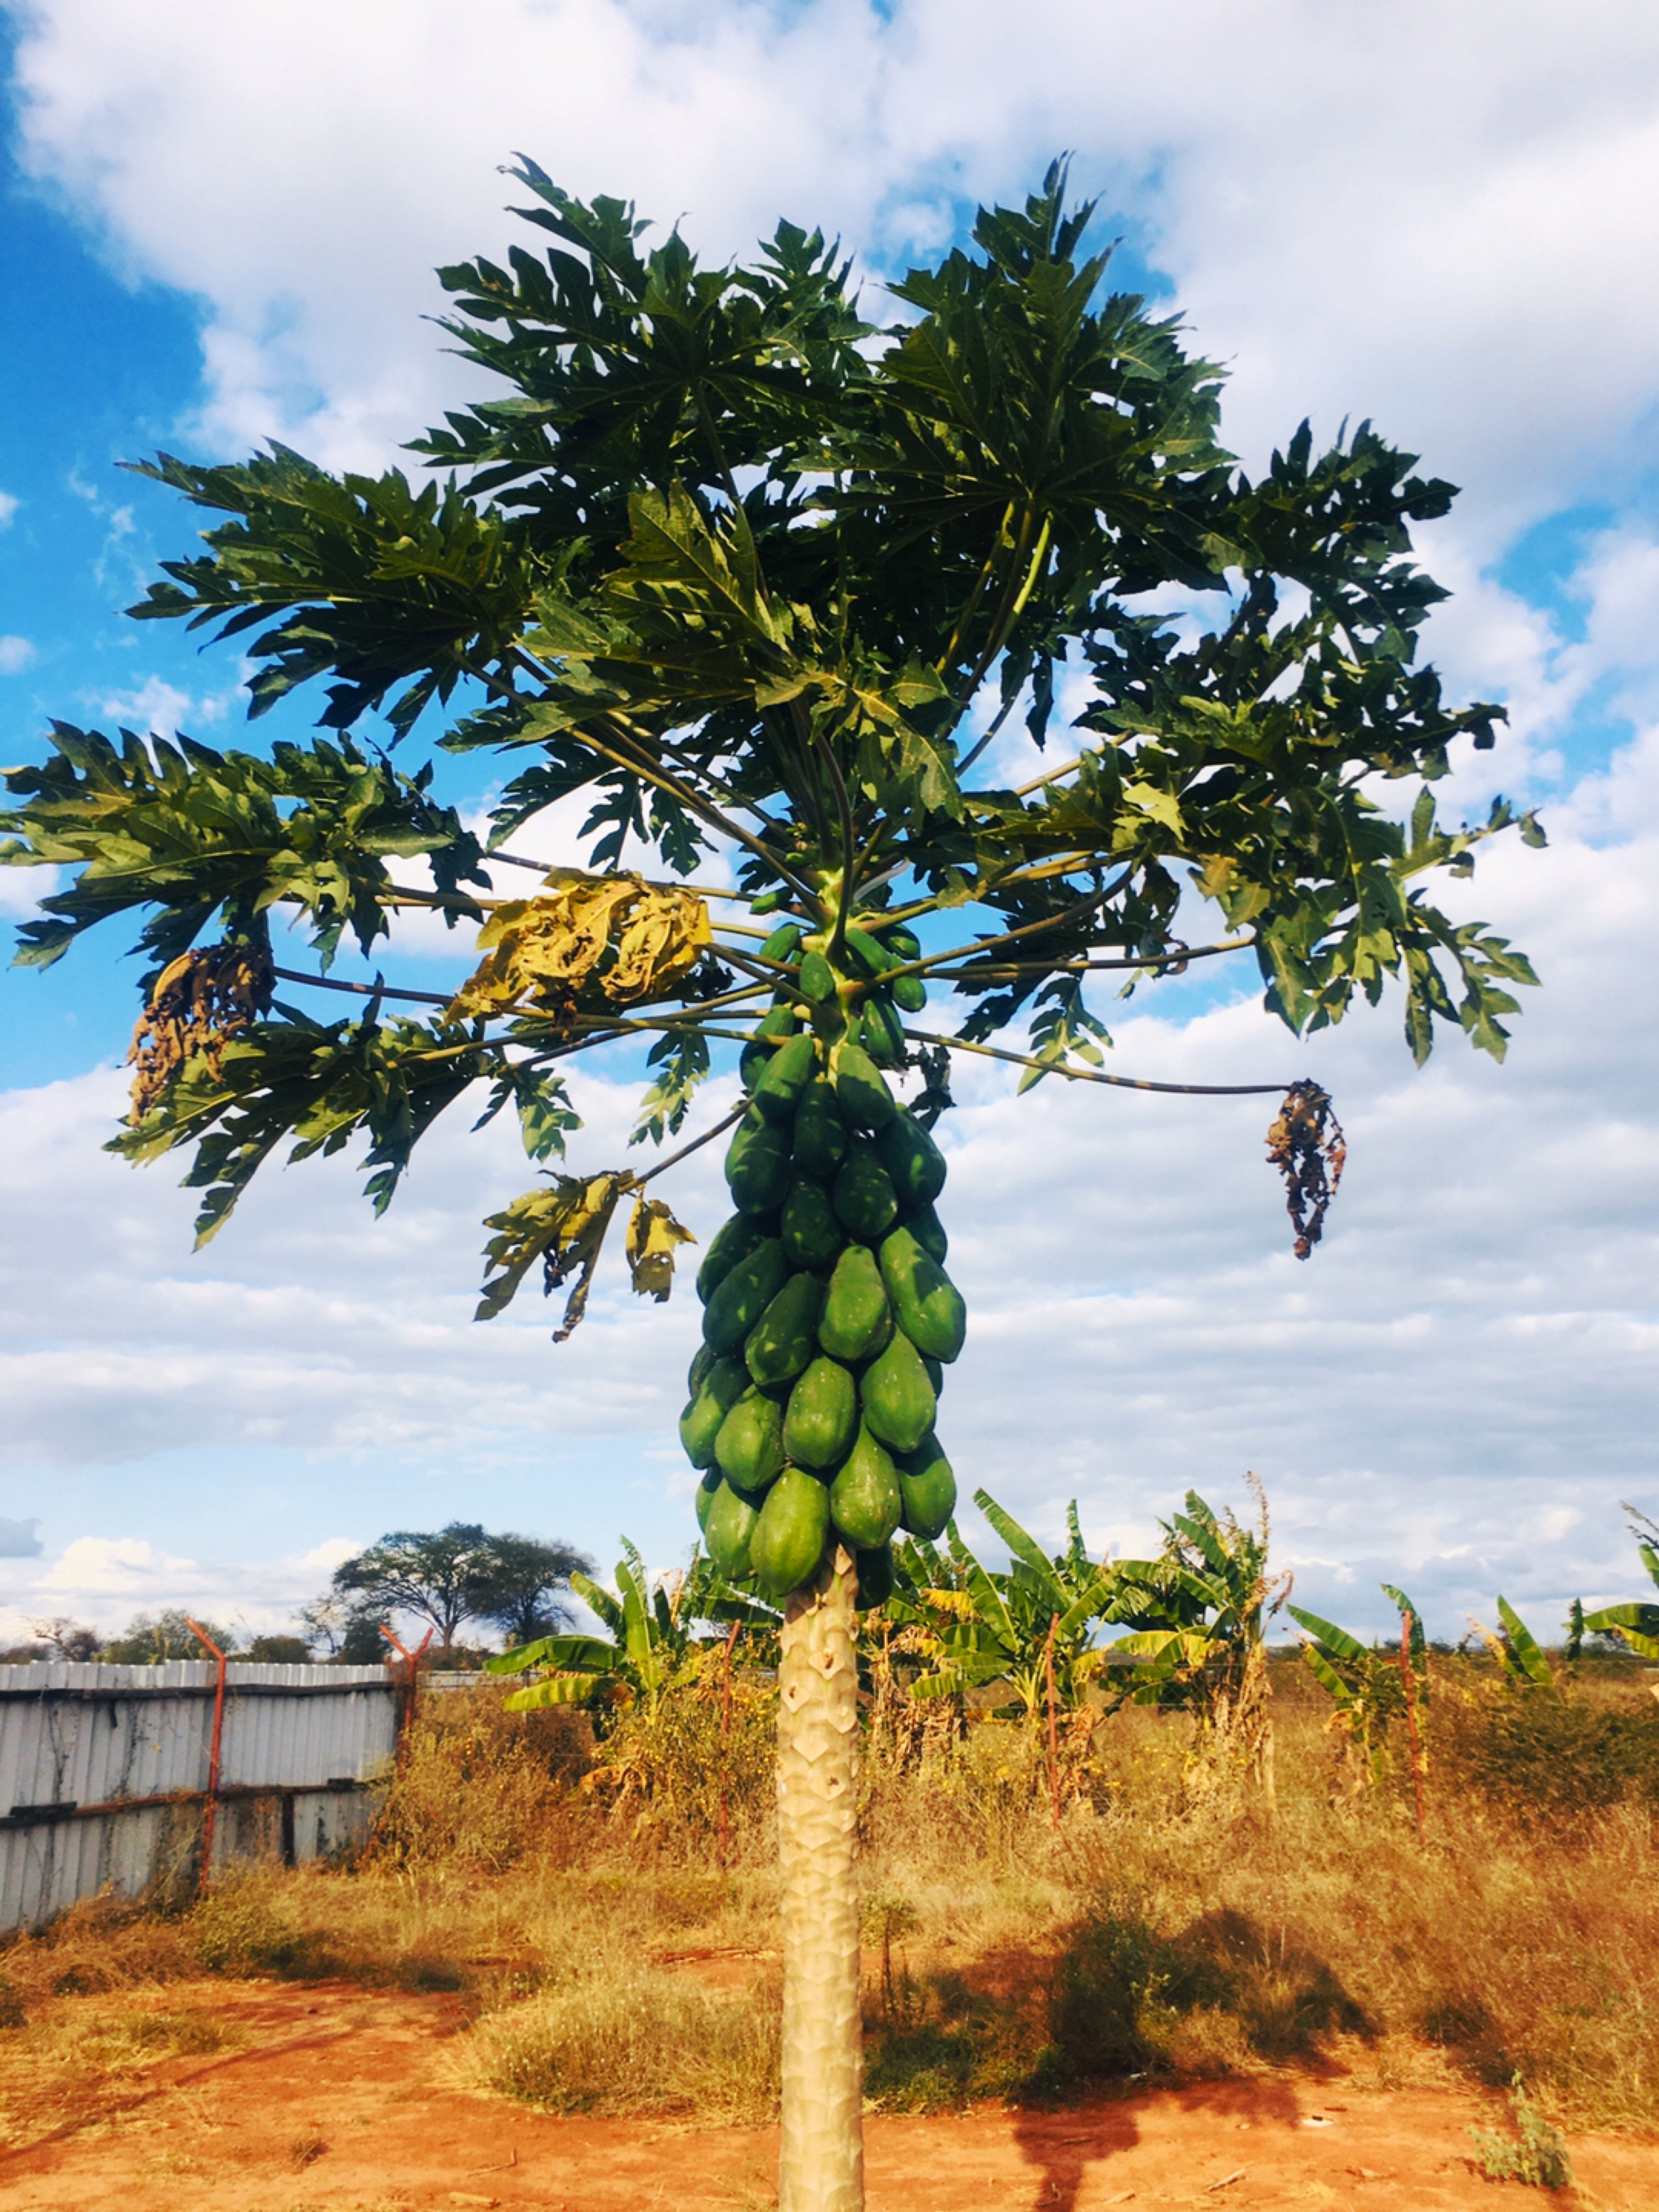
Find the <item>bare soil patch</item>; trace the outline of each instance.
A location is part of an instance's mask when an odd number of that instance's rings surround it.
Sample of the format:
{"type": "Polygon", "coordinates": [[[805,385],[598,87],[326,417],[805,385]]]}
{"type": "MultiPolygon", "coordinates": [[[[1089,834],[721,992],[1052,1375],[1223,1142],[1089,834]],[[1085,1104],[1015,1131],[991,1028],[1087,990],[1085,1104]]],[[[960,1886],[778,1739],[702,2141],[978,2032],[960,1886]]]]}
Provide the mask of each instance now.
{"type": "MultiPolygon", "coordinates": [[[[0,2199],[18,2212],[448,2212],[462,2207],[536,2208],[536,2212],[758,2212],[773,2203],[774,2130],[550,2117],[458,2086],[453,2044],[471,2014],[466,1998],[448,1993],[369,1991],[355,1985],[202,1982],[129,1996],[113,2009],[110,1994],[71,2002],[102,2023],[156,2019],[165,2027],[135,2039],[131,2065],[88,2067],[82,2080],[15,2063],[0,2079],[6,2146],[0,2153],[0,2199]]],[[[1659,2145],[1622,2136],[1571,2136],[1577,2185],[1547,2198],[1485,2181],[1474,2167],[1468,2127],[1499,2122],[1496,2102],[1433,2090],[1391,2090],[1303,2074],[1220,2081],[1047,2112],[989,2110],[938,2118],[872,2117],[866,2124],[870,2212],[1102,2212],[1108,2207],[1223,2206],[1237,2212],[1450,2212],[1547,2201],[1572,2212],[1650,2212],[1659,2203],[1659,2145]]]]}

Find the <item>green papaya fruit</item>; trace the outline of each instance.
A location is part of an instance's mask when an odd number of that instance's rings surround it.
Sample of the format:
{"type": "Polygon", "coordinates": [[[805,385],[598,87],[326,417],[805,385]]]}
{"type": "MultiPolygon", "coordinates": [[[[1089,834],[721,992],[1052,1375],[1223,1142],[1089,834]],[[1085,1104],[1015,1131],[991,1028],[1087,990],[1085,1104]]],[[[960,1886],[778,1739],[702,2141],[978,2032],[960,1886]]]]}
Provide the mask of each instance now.
{"type": "Polygon", "coordinates": [[[954,1513],[957,1492],[953,1469],[931,1431],[914,1452],[895,1455],[895,1464],[902,1501],[902,1527],[909,1533],[931,1543],[944,1534],[954,1513]]]}
{"type": "Polygon", "coordinates": [[[925,978],[916,972],[893,976],[886,985],[895,1006],[902,1012],[914,1014],[922,1012],[927,1005],[927,988],[925,978]]]}
{"type": "Polygon", "coordinates": [[[760,1516],[757,1506],[722,1480],[714,1492],[703,1522],[704,1542],[709,1557],[720,1573],[728,1579],[738,1579],[750,1572],[751,1544],[760,1516]]]}
{"type": "Polygon", "coordinates": [[[942,1266],[948,1255],[950,1240],[932,1204],[907,1209],[901,1216],[902,1224],[909,1231],[923,1250],[937,1263],[942,1266]]]}
{"type": "Polygon", "coordinates": [[[781,1218],[781,1237],[787,1257],[795,1267],[819,1268],[830,1266],[845,1243],[845,1235],[827,1192],[817,1181],[802,1177],[794,1182],[784,1203],[781,1218]]]}
{"type": "Polygon", "coordinates": [[[741,1261],[749,1256],[766,1237],[768,1231],[754,1215],[739,1212],[729,1218],[716,1233],[708,1249],[696,1277],[696,1297],[706,1305],[721,1280],[741,1261]]]}
{"type": "Polygon", "coordinates": [[[862,1243],[877,1243],[890,1228],[899,1210],[894,1188],[872,1145],[858,1140],[852,1145],[833,1185],[834,1211],[849,1234],[862,1243]]]}
{"type": "Polygon", "coordinates": [[[860,1384],[861,1409],[866,1425],[880,1442],[902,1451],[915,1450],[933,1425],[938,1398],[915,1346],[902,1332],[896,1332],[884,1352],[864,1372],[860,1384]]]}
{"type": "Polygon", "coordinates": [[[755,915],[763,915],[775,911],[787,896],[787,887],[778,884],[764,891],[750,902],[750,912],[755,915]]]}
{"type": "Polygon", "coordinates": [[[798,924],[786,923],[781,925],[769,936],[759,949],[762,959],[782,963],[793,960],[800,945],[802,933],[798,924]]]}
{"type": "Polygon", "coordinates": [[[699,1484],[695,1500],[695,1508],[700,1530],[706,1533],[707,1524],[714,1498],[724,1482],[724,1477],[716,1466],[704,1473],[699,1484]]]}
{"type": "Polygon", "coordinates": [[[921,1364],[937,1400],[942,1391],[943,1382],[943,1368],[941,1363],[933,1356],[923,1353],[921,1359],[921,1364]]]}
{"type": "Polygon", "coordinates": [[[788,1278],[789,1270],[781,1242],[773,1237],[762,1242],[721,1279],[705,1307],[702,1328],[706,1342],[720,1354],[738,1350],[788,1278]]]}
{"type": "Polygon", "coordinates": [[[699,1346],[688,1370],[687,1388],[689,1395],[695,1398],[708,1374],[718,1362],[720,1356],[712,1347],[705,1343],[699,1346]]]}
{"type": "Polygon", "coordinates": [[[789,1467],[781,1474],[768,1493],[749,1544],[749,1557],[763,1593],[776,1602],[811,1577],[819,1562],[829,1524],[829,1491],[823,1484],[802,1469],[789,1467]]]}
{"type": "Polygon", "coordinates": [[[845,1043],[839,1051],[836,1071],[836,1098],[845,1120],[856,1129],[873,1131],[884,1127],[899,1109],[881,1074],[868,1054],[853,1043],[845,1043]]]}
{"type": "Polygon", "coordinates": [[[737,1400],[723,1419],[716,1437],[716,1456],[723,1474],[736,1489],[750,1493],[760,1492],[779,1474],[784,1461],[781,1431],[782,1413],[776,1398],[751,1387],[737,1400]]]}
{"type": "Polygon", "coordinates": [[[902,1025],[892,1001],[884,993],[874,994],[864,1002],[861,1022],[861,1039],[866,1054],[879,1066],[896,1066],[903,1062],[905,1044],[902,1025]]]}
{"type": "Polygon", "coordinates": [[[966,1324],[966,1306],[959,1292],[908,1229],[899,1225],[890,1232],[879,1247],[879,1269],[899,1327],[921,1353],[944,1362],[954,1361],[962,1350],[966,1324]]]}
{"type": "Polygon", "coordinates": [[[799,1099],[816,1066],[817,1041],[810,1032],[793,1036],[780,1047],[752,1087],[753,1105],[764,1119],[776,1124],[792,1120],[799,1099]]]}
{"type": "Polygon", "coordinates": [[[821,1003],[834,997],[836,990],[835,974],[822,952],[813,950],[806,952],[801,961],[799,978],[800,989],[805,997],[816,1003],[821,1003]]]}
{"type": "Polygon", "coordinates": [[[899,1524],[902,1502],[893,1461],[864,1425],[830,1490],[831,1520],[853,1547],[860,1550],[875,1550],[885,1545],[899,1524]]]}
{"type": "Polygon", "coordinates": [[[746,1213],[764,1214],[780,1207],[787,1192],[791,1176],[788,1129],[769,1122],[751,1109],[738,1128],[727,1151],[725,1165],[726,1177],[735,1204],[746,1213]]]}
{"type": "Polygon", "coordinates": [[[921,956],[921,943],[915,933],[907,926],[900,924],[878,925],[878,932],[881,941],[897,961],[906,962],[915,960],[921,956]]]}
{"type": "Polygon", "coordinates": [[[817,1330],[825,1294],[823,1284],[811,1273],[802,1271],[793,1275],[768,1305],[744,1343],[744,1355],[750,1375],[761,1387],[776,1387],[791,1380],[805,1368],[817,1351],[817,1330]]]}
{"type": "Polygon", "coordinates": [[[817,1333],[822,1349],[833,1358],[846,1362],[868,1358],[876,1349],[884,1324],[890,1334],[890,1310],[874,1252],[856,1243],[844,1249],[830,1278],[817,1333]]]}
{"type": "Polygon", "coordinates": [[[819,1077],[806,1085],[795,1112],[793,1136],[793,1157],[799,1170],[821,1182],[830,1178],[845,1157],[848,1143],[846,1127],[836,1102],[834,1089],[828,1080],[819,1077]]]}
{"type": "Polygon", "coordinates": [[[894,1565],[890,1547],[884,1546],[873,1551],[860,1551],[855,1553],[857,1580],[856,1604],[859,1610],[869,1610],[884,1604],[892,1596],[894,1586],[894,1565]]]}
{"type": "Polygon", "coordinates": [[[745,1090],[751,1090],[769,1063],[778,1044],[795,1035],[799,1021],[793,1001],[775,1001],[758,1024],[753,1037],[744,1048],[739,1060],[740,1078],[745,1090]]]}
{"type": "Polygon", "coordinates": [[[856,1382],[848,1368],[825,1355],[814,1358],[795,1382],[790,1395],[783,1425],[783,1448],[789,1461],[812,1468],[830,1468],[838,1464],[851,1445],[858,1428],[858,1397],[856,1382]]]}
{"type": "Polygon", "coordinates": [[[901,1109],[873,1139],[877,1152],[891,1181],[902,1207],[909,1208],[929,1205],[940,1194],[946,1179],[946,1161],[930,1133],[907,1111],[901,1109]]]}
{"type": "Polygon", "coordinates": [[[870,979],[878,976],[893,963],[893,955],[875,938],[856,926],[849,926],[845,933],[846,944],[862,973],[870,979]]]}
{"type": "Polygon", "coordinates": [[[749,1384],[748,1371],[741,1361],[726,1358],[717,1362],[681,1415],[678,1433],[688,1458],[696,1468],[707,1468],[714,1463],[716,1439],[726,1415],[749,1384]]]}

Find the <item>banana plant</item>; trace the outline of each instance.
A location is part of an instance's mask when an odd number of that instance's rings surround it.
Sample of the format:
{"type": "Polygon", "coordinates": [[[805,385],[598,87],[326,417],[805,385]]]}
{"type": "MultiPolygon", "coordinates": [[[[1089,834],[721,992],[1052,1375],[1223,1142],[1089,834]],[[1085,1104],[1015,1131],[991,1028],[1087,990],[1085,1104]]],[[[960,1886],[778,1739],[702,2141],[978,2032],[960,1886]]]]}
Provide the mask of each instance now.
{"type": "Polygon", "coordinates": [[[1110,1648],[1138,1663],[1133,1702],[1194,1710],[1205,1727],[1237,1709],[1249,1673],[1260,1665],[1267,1621],[1282,1601],[1287,1583],[1276,1589],[1268,1580],[1266,1506],[1255,1528],[1243,1526],[1230,1510],[1219,1516],[1195,1492],[1187,1492],[1184,1511],[1159,1524],[1166,1540],[1156,1559],[1116,1562],[1109,1620],[1132,1628],[1110,1648]]]}
{"type": "Polygon", "coordinates": [[[218,1232],[264,1164],[365,1148],[366,1195],[383,1212],[436,1120],[459,1102],[516,1120],[538,1181],[489,1216],[482,1319],[532,1280],[568,1291],[562,1337],[577,1324],[619,1208],[633,1289],[664,1300],[686,1231],[649,1185],[696,1145],[731,1129],[726,1174],[738,1213],[703,1255],[704,1339],[683,1425],[712,1556],[782,1607],[778,1751],[784,1899],[781,2212],[856,2212],[862,2201],[856,1834],[856,1613],[885,1600],[898,1522],[943,1529],[955,1489],[933,1416],[966,1324],[936,1209],[946,1164],[931,1136],[960,1054],[1073,1084],[1270,1091],[1283,1102],[1268,1136],[1302,1259],[1318,1242],[1344,1155],[1328,1096],[1309,1079],[1189,1087],[1107,1072],[1101,975],[1146,989],[1202,960],[1254,962],[1267,1007],[1297,1036],[1394,989],[1419,1062],[1443,1028],[1499,1058],[1530,967],[1500,934],[1433,903],[1498,834],[1542,835],[1501,799],[1474,823],[1442,822],[1435,799],[1454,744],[1492,745],[1501,708],[1452,702],[1417,650],[1440,591],[1413,561],[1411,526],[1443,515],[1455,491],[1364,423],[1319,453],[1304,422],[1251,478],[1219,441],[1219,372],[1139,296],[1115,291],[1058,162],[1023,205],[981,209],[960,245],[892,283],[903,316],[884,330],[864,319],[837,247],[787,222],[746,262],[701,266],[678,228],[652,246],[631,204],[576,199],[526,159],[512,170],[544,250],[446,267],[447,335],[495,391],[411,445],[436,476],[331,474],[282,445],[239,464],[145,463],[211,522],[132,612],[211,629],[247,656],[252,714],[320,685],[322,735],[243,750],[54,725],[45,759],[7,772],[0,860],[58,872],[19,957],[45,969],[92,929],[136,921],[144,981],[131,1119],[112,1147],[135,1163],[188,1151],[202,1241],[218,1232]],[[742,1099],[653,1168],[559,1169],[576,1115],[567,1063],[625,1041],[648,1049],[637,1139],[676,1134],[720,1063],[736,1058],[742,1099]],[[348,932],[374,975],[396,924],[415,912],[475,929],[480,965],[454,993],[330,973],[348,932]],[[434,793],[434,740],[498,791],[486,838],[434,793]],[[532,823],[581,793],[587,871],[538,860],[532,823]],[[1194,945],[1187,916],[1206,901],[1218,921],[1194,945]]]}
{"type": "Polygon", "coordinates": [[[1053,1558],[982,1489],[974,1499],[1011,1553],[1007,1571],[988,1569],[971,1552],[951,1522],[945,1555],[921,1539],[899,1547],[895,1595],[888,1609],[902,1631],[893,1648],[925,1662],[909,1685],[909,1694],[926,1700],[1006,1682],[1012,1696],[1003,1712],[1036,1728],[1044,1714],[1050,1662],[1057,1704],[1064,1711],[1073,1711],[1104,1664],[1103,1655],[1091,1646],[1094,1625],[1110,1601],[1112,1571],[1091,1561],[1082,1537],[1075,1500],[1068,1507],[1068,1545],[1053,1558]]]}
{"type": "Polygon", "coordinates": [[[752,1629],[776,1629],[778,1614],[732,1589],[700,1553],[695,1553],[690,1569],[671,1590],[652,1581],[637,1547],[623,1539],[623,1558],[617,1565],[615,1596],[578,1570],[571,1575],[571,1586],[611,1632],[611,1639],[570,1634],[545,1637],[486,1661],[486,1671],[504,1675],[543,1669],[539,1680],[507,1695],[504,1709],[520,1711],[588,1702],[603,1692],[654,1714],[665,1689],[696,1641],[696,1628],[708,1621],[736,1622],[752,1629]]]}
{"type": "MultiPolygon", "coordinates": [[[[1659,1604],[1630,1601],[1607,1607],[1582,1618],[1582,1630],[1587,1632],[1617,1634],[1631,1650],[1647,1659],[1659,1661],[1659,1604]]],[[[1631,1515],[1631,1532],[1637,1540],[1640,1557],[1650,1580],[1659,1589],[1659,1523],[1627,1504],[1624,1509],[1631,1515]]]]}
{"type": "Polygon", "coordinates": [[[1505,1680],[1512,1686],[1557,1694],[1557,1687],[1547,1656],[1510,1603],[1500,1595],[1496,1600],[1502,1633],[1495,1633],[1477,1622],[1476,1626],[1483,1640],[1500,1666],[1505,1680]]]}
{"type": "MultiPolygon", "coordinates": [[[[1389,1770],[1387,1739],[1390,1725],[1407,1712],[1406,1684],[1399,1646],[1364,1644],[1330,1621],[1293,1604],[1285,1609],[1304,1633],[1302,1654],[1312,1674],[1333,1701],[1336,1718],[1358,1751],[1368,1779],[1374,1787],[1383,1780],[1389,1770]]],[[[1426,1642],[1420,1612],[1399,1589],[1384,1583],[1382,1589],[1411,1626],[1407,1646],[1416,1699],[1425,1707],[1430,1698],[1426,1642]]]]}

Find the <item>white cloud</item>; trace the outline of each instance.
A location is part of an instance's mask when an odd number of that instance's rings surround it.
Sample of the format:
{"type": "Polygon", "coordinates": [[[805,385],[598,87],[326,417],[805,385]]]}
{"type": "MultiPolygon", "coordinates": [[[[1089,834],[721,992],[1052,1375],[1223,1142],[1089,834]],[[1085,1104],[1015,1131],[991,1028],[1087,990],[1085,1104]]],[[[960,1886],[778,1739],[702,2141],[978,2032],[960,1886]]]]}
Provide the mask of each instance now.
{"type": "Polygon", "coordinates": [[[111,692],[96,699],[97,713],[140,733],[172,738],[182,729],[191,730],[222,719],[236,692],[231,688],[216,693],[191,694],[154,674],[128,690],[111,692]]]}
{"type": "Polygon", "coordinates": [[[15,674],[28,667],[35,658],[35,648],[31,640],[18,635],[0,635],[0,675],[15,674]]]}
{"type": "Polygon", "coordinates": [[[521,146],[578,191],[629,193],[715,255],[742,248],[781,212],[823,222],[878,258],[935,248],[963,196],[1019,191],[1060,145],[1077,148],[1076,179],[1138,221],[1207,349],[1234,363],[1233,428],[1255,454],[1311,409],[1324,428],[1367,412],[1465,483],[1483,544],[1595,483],[1617,499],[1632,468],[1651,456],[1659,298],[1632,277],[1659,248],[1659,19],[1633,0],[1595,0],[1572,13],[1533,0],[1492,14],[1404,0],[1389,9],[1386,67],[1371,18],[1308,0],[1194,0],[1177,23],[1119,0],[907,0],[884,18],[857,0],[823,0],[782,15],[757,6],[631,8],[617,0],[476,0],[464,40],[442,0],[291,0],[282,39],[212,0],[35,0],[18,49],[25,161],[64,188],[130,265],[205,298],[210,437],[234,447],[278,430],[332,459],[381,459],[465,380],[416,318],[437,304],[433,264],[501,246],[509,234],[497,165],[521,146]]]}
{"type": "Polygon", "coordinates": [[[0,1642],[26,1639],[33,1620],[64,1614],[110,1633],[125,1626],[135,1613],[177,1607],[233,1626],[246,1634],[292,1631],[296,1608],[325,1588],[335,1568],[362,1547],[362,1540],[332,1537],[301,1554],[240,1565],[210,1564],[169,1553],[144,1538],[88,1536],[73,1540],[44,1571],[22,1578],[13,1570],[0,1586],[0,1642]]]}
{"type": "Polygon", "coordinates": [[[167,1555],[143,1539],[86,1537],[73,1541],[34,1585],[43,1596],[97,1600],[115,1596],[146,1596],[159,1589],[172,1594],[199,1591],[203,1581],[192,1561],[167,1555]]]}
{"type": "Polygon", "coordinates": [[[0,491],[0,531],[9,527],[17,514],[21,502],[16,495],[0,491]]]}

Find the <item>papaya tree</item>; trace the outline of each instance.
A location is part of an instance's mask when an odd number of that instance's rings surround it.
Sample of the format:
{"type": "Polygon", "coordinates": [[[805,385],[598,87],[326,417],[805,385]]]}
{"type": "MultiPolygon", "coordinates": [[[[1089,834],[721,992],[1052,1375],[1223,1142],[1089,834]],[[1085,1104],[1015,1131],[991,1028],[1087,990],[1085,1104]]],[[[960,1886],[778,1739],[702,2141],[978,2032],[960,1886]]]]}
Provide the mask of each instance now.
{"type": "MultiPolygon", "coordinates": [[[[966,242],[890,286],[896,320],[866,322],[837,248],[786,222],[750,261],[708,268],[614,198],[580,203],[524,160],[513,171],[542,247],[443,269],[453,346],[495,386],[411,446],[429,476],[330,474],[282,445],[225,465],[160,455],[141,466],[209,518],[199,550],[170,562],[134,614],[210,630],[250,657],[252,714],[320,686],[318,733],[246,750],[54,726],[44,762],[10,774],[9,859],[64,871],[18,957],[44,967],[100,922],[137,915],[144,978],[131,1116],[113,1147],[136,1162],[190,1146],[202,1238],[216,1232],[262,1164],[362,1146],[374,1209],[390,1203],[416,1144],[447,1107],[515,1117],[542,1178],[490,1218],[483,1315],[498,1312],[532,1273],[570,1291],[561,1336],[580,1320],[607,1227],[624,1198],[635,1288],[665,1298],[685,1231],[647,1185],[687,1149],[734,1125],[726,1166],[736,1212],[702,1258],[704,1335],[684,1425],[712,1556],[784,1609],[778,1754],[786,1978],[781,2202],[787,2212],[840,2212],[860,2201],[858,1914],[853,1878],[855,1607],[881,1603],[894,1531],[941,1532],[955,1498],[934,1408],[966,1327],[938,1212],[946,1163],[933,1135],[959,1054],[1087,1083],[1189,1091],[1108,1072],[1093,989],[1149,984],[1211,961],[1255,963],[1270,1009],[1299,1035],[1396,986],[1417,1059],[1443,1022],[1497,1055],[1528,964],[1501,937],[1433,903],[1434,879],[1469,874],[1482,839],[1535,824],[1500,801],[1474,826],[1442,824],[1432,791],[1458,738],[1489,747],[1499,708],[1449,704],[1417,640],[1439,590],[1412,560],[1410,526],[1444,514],[1454,493],[1365,424],[1318,452],[1305,422],[1253,477],[1218,441],[1220,371],[1109,275],[1058,165],[1023,206],[981,210],[966,242]],[[678,1138],[709,1074],[738,1053],[740,1103],[651,1169],[558,1166],[575,1124],[563,1063],[623,1039],[646,1051],[641,1139],[678,1138]],[[478,933],[479,965],[453,994],[384,981],[399,917],[420,911],[478,933]],[[577,793],[586,801],[587,868],[551,867],[522,848],[538,814],[577,793]],[[440,795],[435,755],[483,766],[500,795],[482,832],[440,795]],[[380,974],[367,983],[330,972],[348,934],[380,974]]],[[[1341,1148],[1316,1085],[1249,1083],[1286,1097],[1272,1135],[1303,1256],[1318,1238],[1341,1148]]]]}

